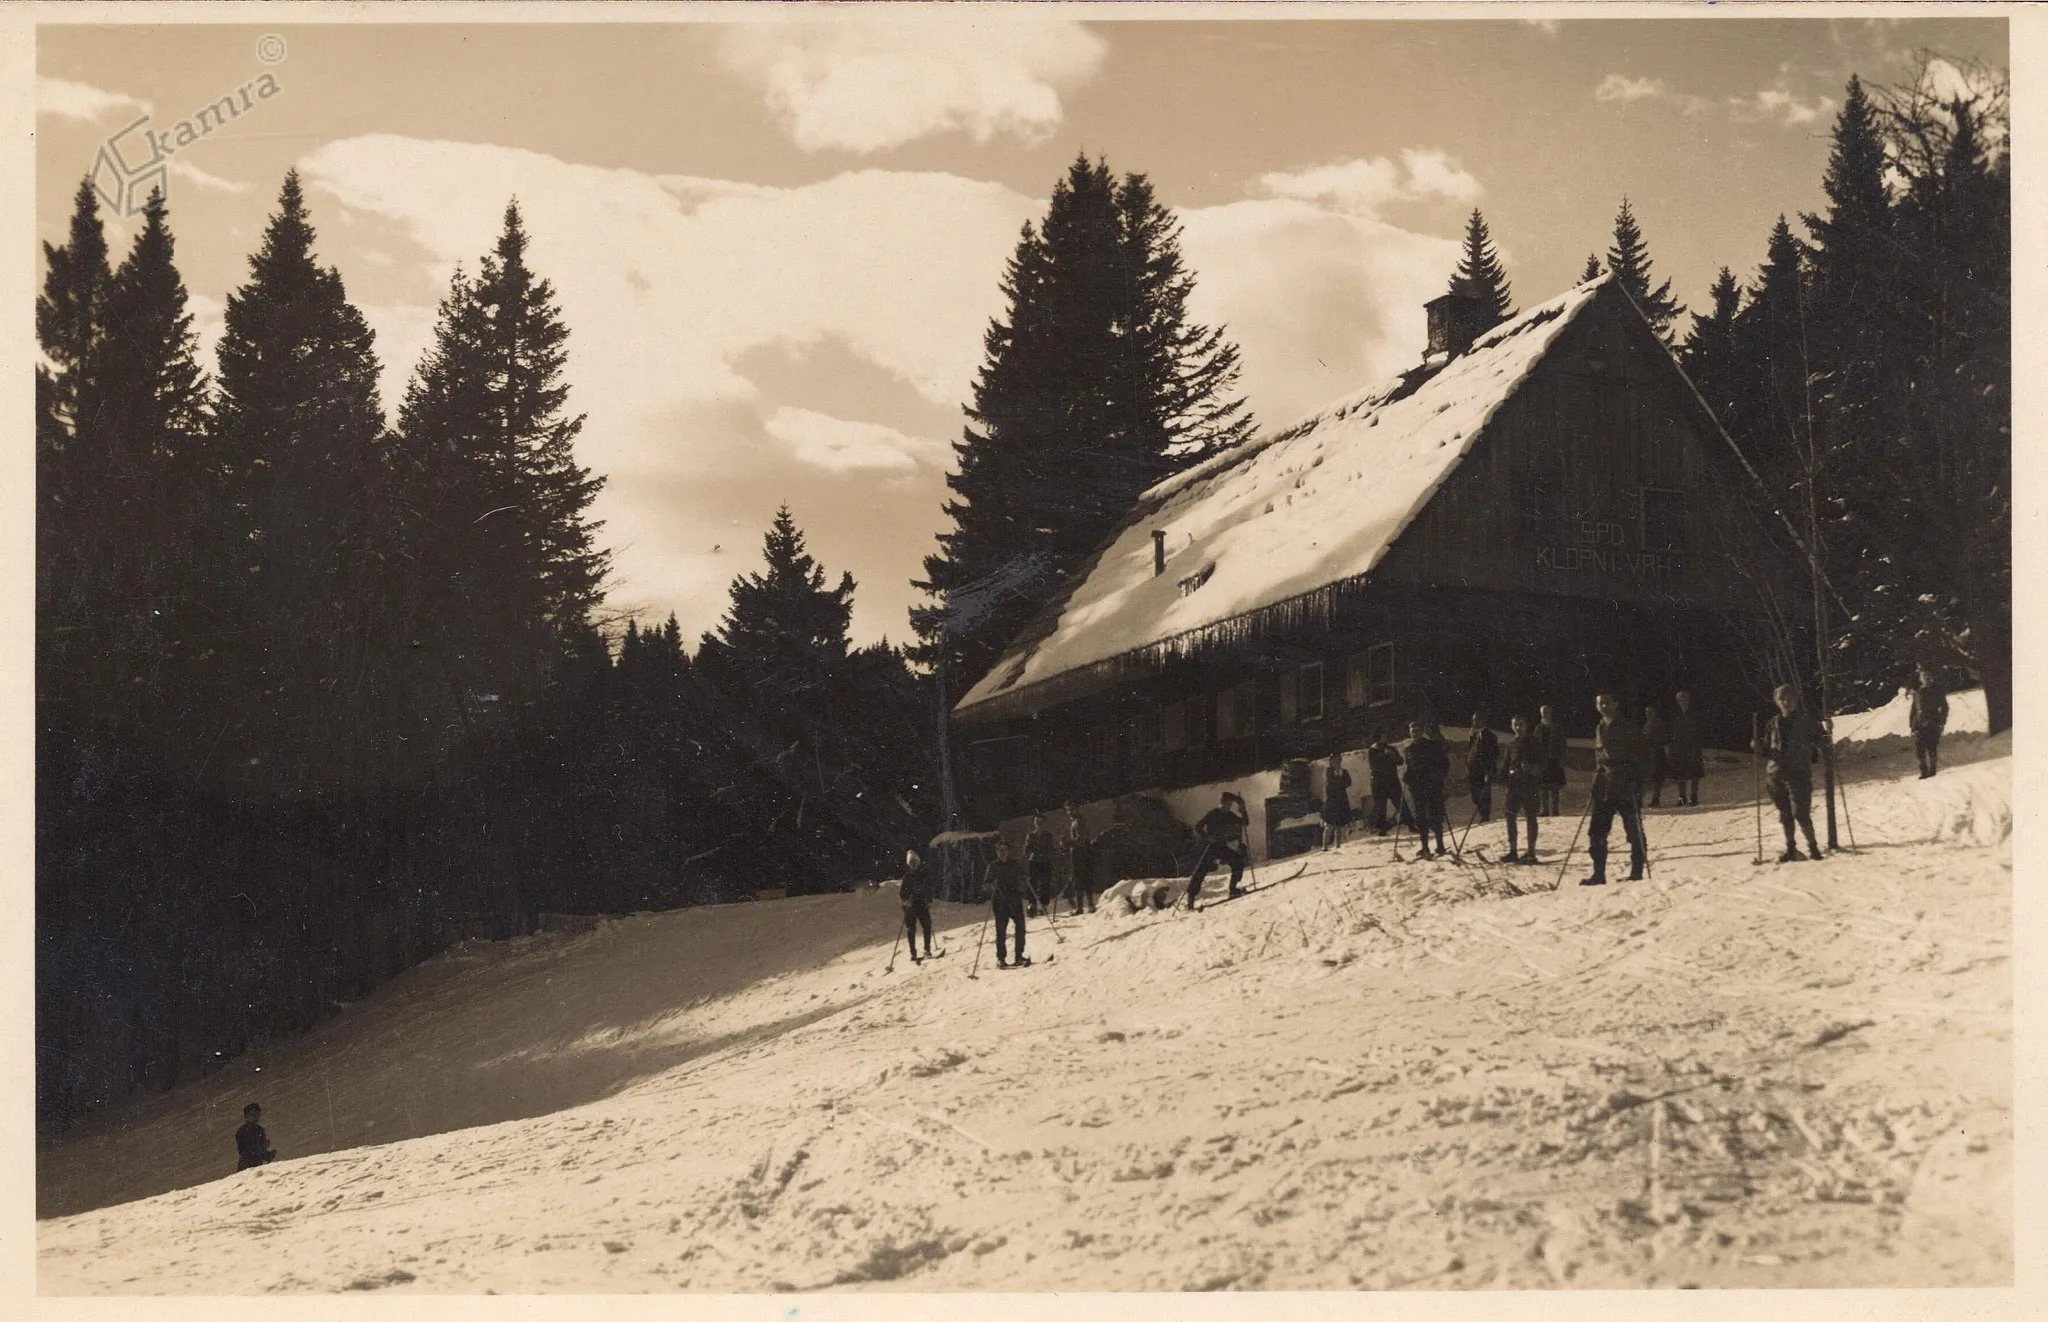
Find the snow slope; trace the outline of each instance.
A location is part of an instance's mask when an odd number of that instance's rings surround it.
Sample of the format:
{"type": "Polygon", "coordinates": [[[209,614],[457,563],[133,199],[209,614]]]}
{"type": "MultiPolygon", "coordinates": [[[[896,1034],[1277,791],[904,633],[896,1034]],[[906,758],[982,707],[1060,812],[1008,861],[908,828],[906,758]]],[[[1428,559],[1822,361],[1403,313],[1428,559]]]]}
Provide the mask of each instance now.
{"type": "MultiPolygon", "coordinates": [[[[1651,814],[1654,877],[1598,890],[1553,885],[1572,818],[1544,822],[1545,867],[1502,868],[1499,823],[1473,828],[1467,864],[1395,862],[1383,840],[1320,855],[1292,882],[1287,863],[1261,868],[1267,888],[1197,914],[1105,912],[1030,932],[1033,968],[971,976],[973,929],[955,929],[950,958],[886,975],[880,938],[703,1003],[537,1037],[504,1067],[412,1027],[415,1018],[450,1034],[546,997],[502,1001],[512,983],[585,978],[585,962],[658,995],[674,972],[657,932],[677,916],[633,920],[442,983],[441,1000],[343,1032],[264,1088],[285,1098],[327,1059],[388,1078],[420,1076],[424,1048],[447,1051],[443,1088],[505,1089],[530,1068],[560,1078],[652,1067],[630,1084],[552,1113],[305,1157],[144,1200],[39,1223],[39,1283],[44,1292],[771,1290],[837,1288],[1050,1290],[2002,1284],[2012,1282],[2010,739],[1962,735],[1941,777],[1913,780],[1909,753],[1856,763],[1850,797],[1861,850],[1819,863],[1756,867],[1750,803],[1651,814]]],[[[281,1150],[300,1153],[305,1118],[273,1125],[281,1150]]],[[[210,1120],[206,1142],[225,1151],[231,1122],[210,1120]]]]}

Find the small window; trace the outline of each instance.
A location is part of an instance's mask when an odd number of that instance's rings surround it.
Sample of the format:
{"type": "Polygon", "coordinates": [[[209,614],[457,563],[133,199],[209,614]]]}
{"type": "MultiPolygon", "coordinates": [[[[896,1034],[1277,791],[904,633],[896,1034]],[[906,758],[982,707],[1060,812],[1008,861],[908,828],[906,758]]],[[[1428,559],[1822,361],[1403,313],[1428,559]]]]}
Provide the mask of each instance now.
{"type": "Polygon", "coordinates": [[[1319,721],[1324,715],[1324,670],[1321,663],[1313,663],[1302,668],[1299,672],[1297,706],[1298,721],[1303,723],[1319,721]]]}
{"type": "Polygon", "coordinates": [[[1280,721],[1283,726],[1295,725],[1299,719],[1299,689],[1300,677],[1298,672],[1290,671],[1280,676],[1280,721]]]}
{"type": "Polygon", "coordinates": [[[1684,491],[1644,487],[1641,492],[1642,546],[1647,551],[1674,551],[1686,549],[1687,502],[1684,491]]]}
{"type": "Polygon", "coordinates": [[[1346,707],[1355,709],[1368,705],[1368,653],[1354,653],[1347,658],[1345,670],[1344,703],[1346,707]]]}
{"type": "Polygon", "coordinates": [[[1217,699],[1216,736],[1218,742],[1248,737],[1255,732],[1255,687],[1250,681],[1232,687],[1219,694],[1217,699]]]}
{"type": "Polygon", "coordinates": [[[1165,707],[1162,714],[1162,739],[1164,750],[1168,753],[1182,751],[1188,747],[1186,727],[1186,704],[1173,702],[1165,707]]]}
{"type": "Polygon", "coordinates": [[[1394,681],[1394,648],[1392,644],[1384,644],[1370,648],[1365,655],[1367,662],[1367,675],[1366,692],[1368,705],[1375,706],[1393,703],[1395,694],[1394,681]]]}

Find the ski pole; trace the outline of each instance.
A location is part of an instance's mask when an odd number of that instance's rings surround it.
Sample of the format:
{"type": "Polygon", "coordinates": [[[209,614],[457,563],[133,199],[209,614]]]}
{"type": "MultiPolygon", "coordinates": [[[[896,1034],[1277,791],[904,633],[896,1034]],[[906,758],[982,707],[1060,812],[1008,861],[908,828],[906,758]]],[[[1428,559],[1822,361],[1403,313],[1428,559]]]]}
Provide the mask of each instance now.
{"type": "Polygon", "coordinates": [[[1478,798],[1474,796],[1472,809],[1468,817],[1468,822],[1459,835],[1452,852],[1454,861],[1461,861],[1463,844],[1471,829],[1478,817],[1478,798]]]}
{"type": "Polygon", "coordinates": [[[1654,882],[1654,869],[1644,816],[1639,800],[1636,812],[1636,827],[1642,846],[1645,877],[1654,882]]]}
{"type": "Polygon", "coordinates": [[[1565,872],[1568,868],[1570,858],[1575,850],[1576,842],[1590,815],[1591,805],[1590,793],[1587,806],[1581,815],[1568,848],[1561,862],[1557,880],[1553,887],[1554,892],[1561,887],[1565,872]]]}
{"type": "Polygon", "coordinates": [[[908,926],[909,921],[907,913],[903,927],[899,927],[895,939],[892,943],[892,949],[888,964],[885,968],[885,975],[893,973],[893,967],[896,951],[900,947],[903,936],[903,928],[908,926]]]}
{"type": "Polygon", "coordinates": [[[1759,717],[1753,712],[1752,717],[1752,744],[1754,773],[1754,797],[1756,828],[1756,853],[1754,864],[1760,866],[1764,861],[1761,826],[1762,760],[1759,717]]]}
{"type": "Polygon", "coordinates": [[[975,959],[969,975],[971,979],[978,980],[978,966],[981,953],[985,940],[988,924],[992,916],[992,909],[991,914],[986,915],[977,935],[975,959]]]}
{"type": "MultiPolygon", "coordinates": [[[[1857,851],[1853,828],[1853,820],[1850,814],[1847,791],[1846,776],[1840,773],[1840,762],[1837,760],[1838,773],[1836,777],[1836,785],[1840,796],[1844,822],[1850,842],[1849,848],[1852,853],[1857,851]]],[[[1830,746],[1830,757],[1832,757],[1832,719],[1830,718],[1825,734],[1830,746]]]]}

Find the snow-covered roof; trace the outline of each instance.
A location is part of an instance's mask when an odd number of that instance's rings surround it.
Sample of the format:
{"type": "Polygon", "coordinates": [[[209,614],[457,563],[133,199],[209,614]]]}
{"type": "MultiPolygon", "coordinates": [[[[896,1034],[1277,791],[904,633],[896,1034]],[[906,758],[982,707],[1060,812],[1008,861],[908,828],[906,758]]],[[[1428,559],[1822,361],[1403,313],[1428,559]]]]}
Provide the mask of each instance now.
{"type": "Polygon", "coordinates": [[[1371,571],[1468,452],[1493,415],[1611,276],[1602,276],[1497,326],[1411,391],[1403,381],[1354,394],[1280,432],[1253,440],[1154,486],[1087,572],[1054,607],[1059,617],[1027,630],[958,704],[958,711],[1140,649],[1174,645],[1223,622],[1371,571]],[[1166,572],[1155,575],[1153,530],[1166,532],[1166,572]]]}

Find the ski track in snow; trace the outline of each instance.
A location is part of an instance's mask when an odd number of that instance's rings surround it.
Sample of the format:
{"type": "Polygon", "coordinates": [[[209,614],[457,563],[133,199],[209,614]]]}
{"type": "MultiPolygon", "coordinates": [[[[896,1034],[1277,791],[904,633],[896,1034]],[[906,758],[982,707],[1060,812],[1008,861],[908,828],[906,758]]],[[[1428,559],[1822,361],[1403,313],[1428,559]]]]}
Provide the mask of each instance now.
{"type": "MultiPolygon", "coordinates": [[[[1583,846],[1553,891],[1573,817],[1545,820],[1539,867],[1478,860],[1505,849],[1500,821],[1472,828],[1464,865],[1393,861],[1383,840],[1316,856],[1301,879],[1201,914],[1104,912],[1030,927],[1030,948],[1062,958],[998,978],[988,951],[972,979],[975,924],[949,931],[954,958],[917,967],[868,940],[719,997],[648,1011],[665,978],[662,916],[627,920],[396,996],[411,1017],[375,1017],[265,1074],[266,1121],[287,1153],[302,1117],[272,1114],[267,1096],[351,1057],[359,1070],[397,1051],[448,1090],[507,1086],[521,1062],[623,1082],[563,1110],[321,1154],[39,1224],[39,1284],[44,1293],[885,1289],[1120,1290],[1990,1285],[2011,1283],[2010,737],[1958,736],[1939,778],[1915,780],[1908,751],[1878,742],[1846,762],[1859,853],[1757,868],[1748,777],[1710,779],[1707,809],[1648,813],[1653,879],[1582,890],[1583,846]],[[518,1013],[523,1002],[469,1003],[470,984],[508,997],[509,971],[575,986],[582,964],[602,960],[640,995],[630,1013],[580,1006],[587,1027],[500,1053],[491,1069],[447,1064],[431,1035],[518,1013]]],[[[232,1153],[230,1120],[192,1137],[189,1107],[142,1114],[123,1137],[232,1153]]],[[[42,1155],[88,1181],[100,1134],[42,1155]]],[[[856,898],[886,925],[893,894],[856,898]]]]}

